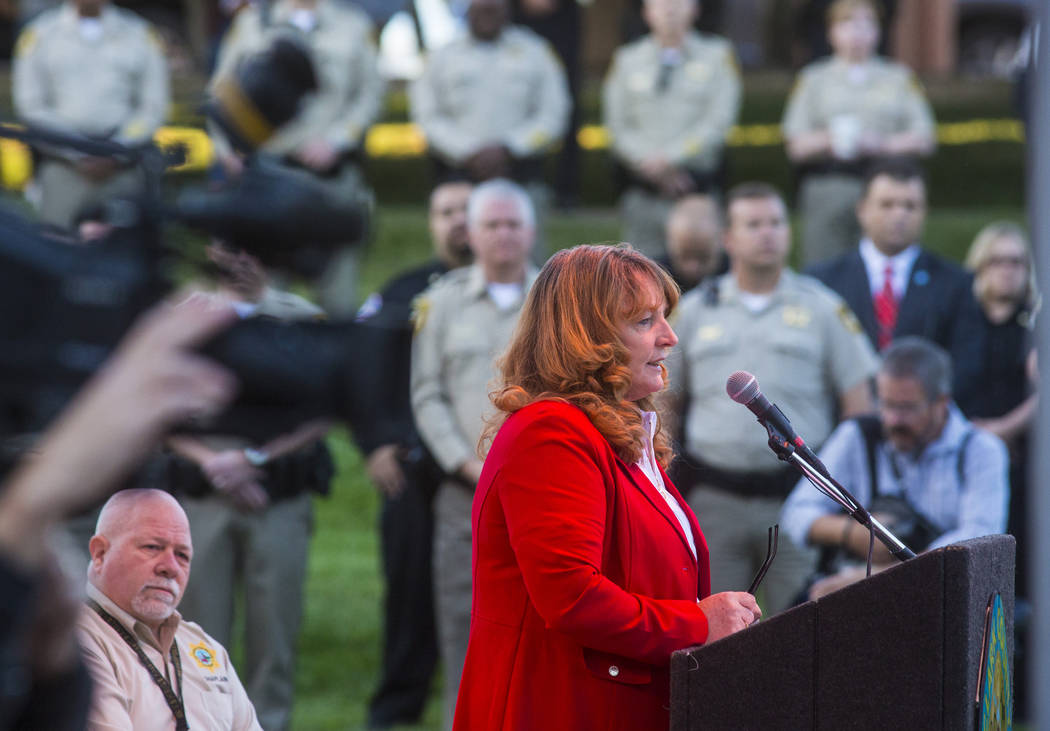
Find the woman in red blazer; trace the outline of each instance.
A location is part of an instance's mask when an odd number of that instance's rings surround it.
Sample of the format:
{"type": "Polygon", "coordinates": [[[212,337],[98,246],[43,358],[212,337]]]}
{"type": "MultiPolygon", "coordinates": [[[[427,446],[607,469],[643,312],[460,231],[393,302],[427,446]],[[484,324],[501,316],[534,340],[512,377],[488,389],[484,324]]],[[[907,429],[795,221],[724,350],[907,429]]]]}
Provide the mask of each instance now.
{"type": "Polygon", "coordinates": [[[473,504],[473,603],[469,645],[456,708],[455,729],[475,731],[493,729],[537,730],[656,729],[669,726],[669,657],[674,650],[713,641],[749,625],[762,614],[752,596],[741,591],[710,595],[707,547],[695,517],[663,471],[673,455],[650,398],[665,385],[664,355],[678,341],[665,318],[678,300],[677,286],[657,264],[625,246],[579,246],[552,256],[529,293],[516,333],[502,361],[503,386],[492,397],[503,418],[489,451],[473,504]]]}

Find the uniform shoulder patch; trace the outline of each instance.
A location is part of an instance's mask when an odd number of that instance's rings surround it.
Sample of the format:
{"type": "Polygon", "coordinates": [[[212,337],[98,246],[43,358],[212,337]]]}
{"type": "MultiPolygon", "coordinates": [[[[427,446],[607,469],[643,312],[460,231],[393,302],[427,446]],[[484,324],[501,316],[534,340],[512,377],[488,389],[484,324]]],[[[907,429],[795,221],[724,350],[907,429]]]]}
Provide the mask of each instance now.
{"type": "Polygon", "coordinates": [[[840,320],[846,329],[850,332],[856,334],[861,334],[863,330],[856,316],[846,303],[842,301],[837,308],[837,313],[840,320]]]}
{"type": "Polygon", "coordinates": [[[413,325],[413,331],[416,335],[421,331],[425,324],[431,308],[431,302],[429,298],[426,294],[422,294],[413,299],[412,304],[411,321],[413,325]]]}
{"type": "Polygon", "coordinates": [[[151,25],[147,25],[146,29],[146,38],[148,43],[156,50],[163,53],[165,50],[165,42],[163,37],[158,29],[151,25]]]}
{"type": "Polygon", "coordinates": [[[18,37],[13,52],[13,57],[19,57],[29,53],[35,46],[38,39],[38,35],[35,28],[29,27],[22,32],[18,37]]]}

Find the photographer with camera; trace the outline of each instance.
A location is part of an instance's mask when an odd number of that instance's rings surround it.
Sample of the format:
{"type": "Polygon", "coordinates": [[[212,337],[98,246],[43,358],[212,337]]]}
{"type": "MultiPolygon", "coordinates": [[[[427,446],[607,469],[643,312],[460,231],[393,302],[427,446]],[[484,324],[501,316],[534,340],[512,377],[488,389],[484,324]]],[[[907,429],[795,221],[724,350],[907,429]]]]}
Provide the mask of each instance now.
{"type": "Polygon", "coordinates": [[[46,431],[33,452],[24,458],[3,484],[0,505],[0,676],[21,681],[0,683],[0,728],[81,729],[86,718],[89,684],[77,647],[74,620],[82,607],[51,550],[51,538],[61,520],[112,491],[169,429],[190,419],[222,411],[234,395],[235,381],[228,371],[194,351],[196,347],[235,320],[233,309],[193,296],[182,301],[175,297],[141,317],[112,356],[46,431]]]}
{"type": "MultiPolygon", "coordinates": [[[[106,0],[69,0],[34,19],[20,35],[13,55],[12,86],[14,109],[22,122],[38,128],[71,133],[95,140],[110,140],[134,147],[149,143],[156,129],[164,122],[170,102],[168,71],[161,41],[148,24],[132,12],[112,5],[106,0]]],[[[38,189],[38,213],[43,222],[65,228],[71,227],[80,210],[111,196],[136,192],[145,182],[142,173],[126,161],[46,145],[33,147],[38,156],[34,182],[38,189]]]]}
{"type": "MultiPolygon", "coordinates": [[[[951,360],[942,348],[924,339],[912,336],[897,339],[883,352],[883,360],[876,377],[878,416],[863,416],[838,425],[818,454],[834,478],[849,487],[858,500],[915,552],[941,547],[952,543],[1005,530],[1009,496],[1008,455],[1000,438],[971,424],[951,401],[951,360]]],[[[829,574],[810,587],[809,598],[816,598],[865,577],[865,566],[848,562],[862,560],[869,551],[869,532],[803,479],[797,484],[784,505],[780,522],[797,545],[825,547],[820,573],[829,574]]],[[[874,541],[873,562],[885,566],[895,561],[881,542],[874,541]]]]}
{"type": "MultiPolygon", "coordinates": [[[[312,493],[327,494],[333,471],[331,458],[323,439],[329,423],[314,418],[291,428],[260,424],[253,434],[202,433],[172,435],[166,443],[173,454],[167,474],[168,487],[186,510],[194,537],[196,568],[181,606],[182,614],[205,627],[223,646],[232,643],[235,597],[239,584],[246,586],[244,633],[245,662],[240,674],[264,728],[277,730],[289,728],[294,687],[295,649],[301,619],[305,576],[313,515],[312,493]]],[[[267,273],[254,256],[213,243],[206,252],[218,275],[214,297],[231,304],[242,318],[272,318],[287,322],[323,318],[323,311],[299,296],[267,286],[267,273]]]]}
{"type": "MultiPolygon", "coordinates": [[[[221,46],[216,70],[208,86],[212,95],[231,108],[240,108],[236,86],[229,83],[246,59],[270,46],[278,38],[292,38],[309,54],[314,70],[314,87],[292,118],[258,146],[258,151],[292,175],[299,174],[311,178],[333,202],[354,209],[371,206],[372,194],[360,171],[365,133],[379,114],[384,92],[369,17],[354,5],[336,0],[277,0],[271,4],[247,6],[238,13],[221,46]]],[[[334,254],[309,263],[314,278],[319,278],[322,303],[332,317],[350,317],[355,313],[358,248],[364,237],[353,239],[349,237],[334,254]]],[[[209,125],[217,157],[225,175],[237,179],[245,165],[221,125],[209,125]]],[[[281,89],[272,78],[258,81],[274,84],[269,96],[292,95],[294,89],[281,89]]],[[[254,109],[237,116],[266,116],[268,110],[254,109]]],[[[269,120],[259,119],[268,132],[269,120]]]]}

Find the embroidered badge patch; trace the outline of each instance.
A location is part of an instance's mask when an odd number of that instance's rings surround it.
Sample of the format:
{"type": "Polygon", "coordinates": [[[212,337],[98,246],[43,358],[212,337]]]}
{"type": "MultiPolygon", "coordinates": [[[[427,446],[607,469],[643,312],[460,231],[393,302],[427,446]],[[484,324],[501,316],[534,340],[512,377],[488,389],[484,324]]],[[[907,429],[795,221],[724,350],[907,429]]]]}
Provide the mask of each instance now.
{"type": "Polygon", "coordinates": [[[215,652],[209,647],[203,643],[199,643],[190,647],[190,652],[199,667],[207,669],[213,669],[216,665],[216,661],[215,652]]]}

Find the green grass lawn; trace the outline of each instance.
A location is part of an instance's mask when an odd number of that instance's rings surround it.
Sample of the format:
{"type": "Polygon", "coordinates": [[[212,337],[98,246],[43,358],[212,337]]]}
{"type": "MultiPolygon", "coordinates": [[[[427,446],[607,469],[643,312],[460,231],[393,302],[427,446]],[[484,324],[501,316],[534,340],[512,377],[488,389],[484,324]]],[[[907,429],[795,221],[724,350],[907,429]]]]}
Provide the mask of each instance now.
{"type": "MultiPolygon", "coordinates": [[[[382,595],[377,544],[378,498],[365,477],[360,457],[342,430],[330,437],[339,469],[331,497],[317,501],[317,519],[309,569],[304,627],[301,635],[294,728],[306,731],[363,728],[368,699],[378,673],[381,627],[379,614],[382,595]]],[[[393,274],[429,256],[425,219],[422,209],[412,206],[390,206],[380,208],[376,238],[366,257],[360,292],[364,295],[377,288],[393,274]]],[[[981,226],[996,218],[1023,219],[1023,210],[1018,207],[938,209],[931,213],[925,238],[930,248],[959,260],[981,226]]],[[[579,243],[617,240],[618,227],[614,211],[594,208],[572,215],[553,215],[548,227],[548,239],[554,249],[579,243]]],[[[438,679],[420,729],[437,729],[442,727],[438,679]]]]}

